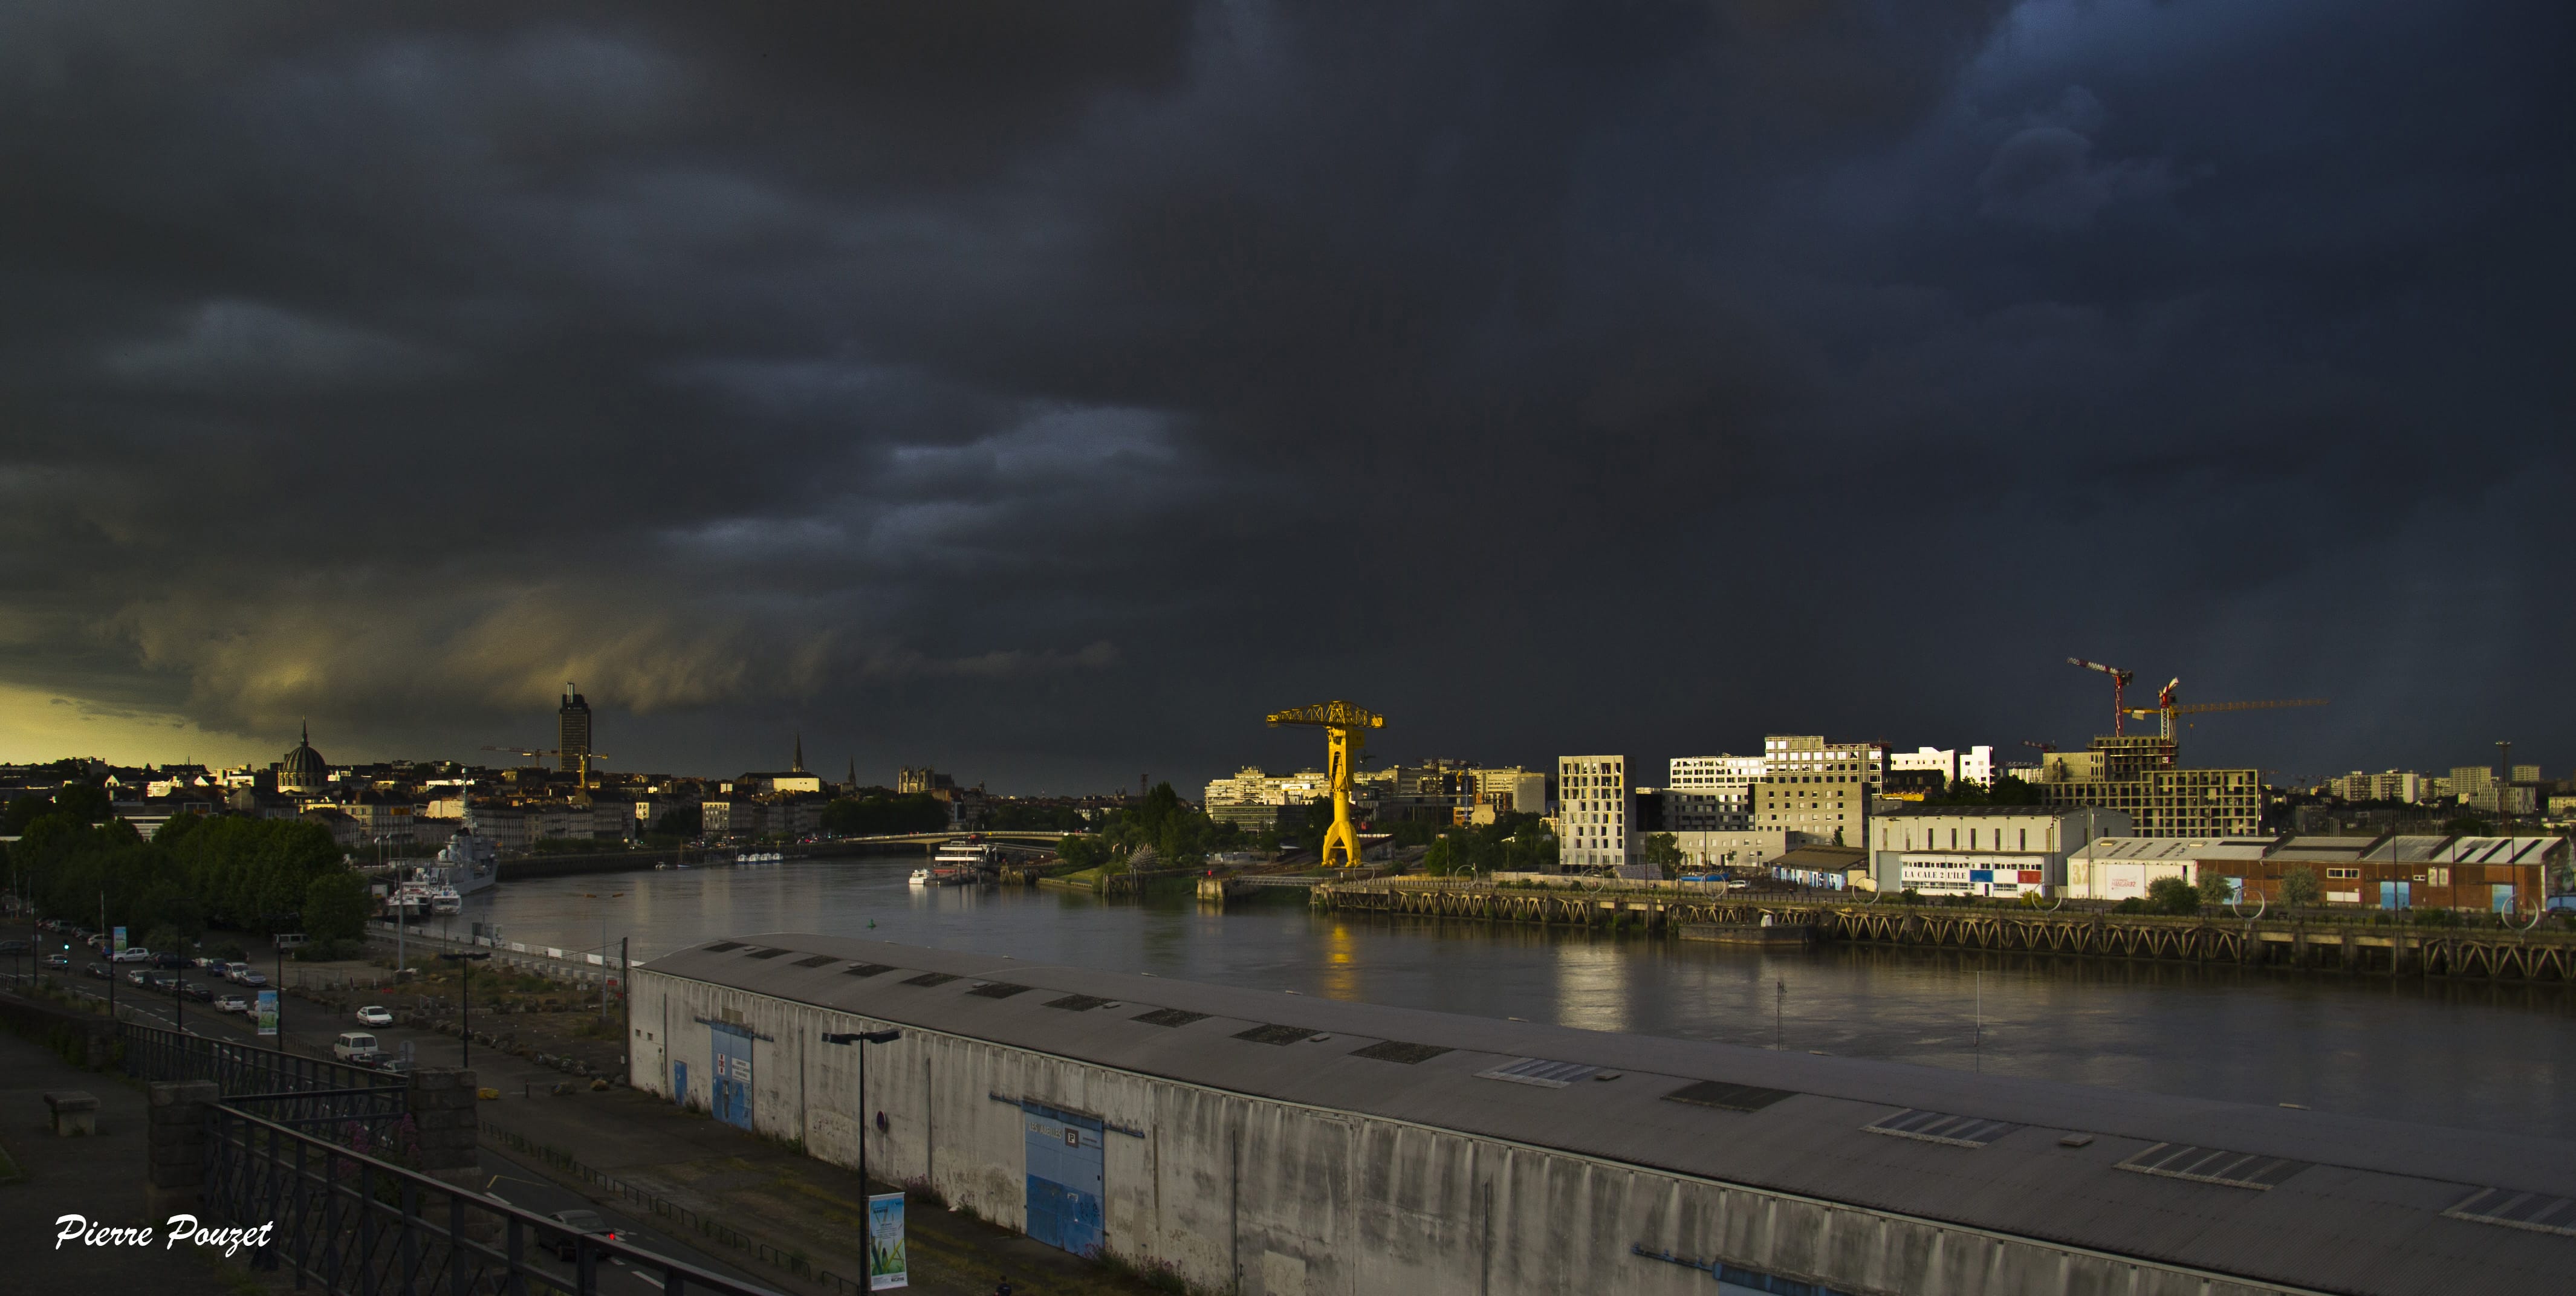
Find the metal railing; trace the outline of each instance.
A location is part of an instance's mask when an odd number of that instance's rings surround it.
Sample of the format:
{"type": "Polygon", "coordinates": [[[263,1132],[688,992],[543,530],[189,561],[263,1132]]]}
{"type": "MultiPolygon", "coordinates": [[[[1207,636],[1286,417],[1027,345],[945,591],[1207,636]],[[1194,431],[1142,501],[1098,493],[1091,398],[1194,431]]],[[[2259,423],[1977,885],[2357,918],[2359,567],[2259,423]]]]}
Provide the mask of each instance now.
{"type": "Polygon", "coordinates": [[[657,1216],[690,1229],[704,1237],[750,1255],[771,1266],[850,1296],[861,1296],[871,1289],[864,1280],[852,1280],[815,1265],[806,1257],[742,1233],[700,1213],[585,1164],[564,1151],[488,1122],[481,1123],[482,1132],[515,1150],[610,1193],[657,1216]]]}
{"type": "Polygon", "coordinates": [[[196,1035],[129,1021],[118,1024],[127,1077],[144,1080],[213,1080],[225,1097],[356,1090],[388,1090],[398,1097],[408,1083],[400,1076],[330,1060],[287,1053],[280,1049],[196,1035]]]}
{"type": "Polygon", "coordinates": [[[336,1296],[529,1296],[530,1292],[587,1296],[598,1291],[604,1271],[621,1266],[658,1285],[665,1296],[701,1291],[724,1296],[774,1296],[773,1292],[617,1241],[570,1231],[540,1215],[220,1103],[210,1109],[205,1150],[204,1208],[237,1226],[271,1224],[255,1262],[288,1270],[298,1291],[313,1285],[336,1296]]]}

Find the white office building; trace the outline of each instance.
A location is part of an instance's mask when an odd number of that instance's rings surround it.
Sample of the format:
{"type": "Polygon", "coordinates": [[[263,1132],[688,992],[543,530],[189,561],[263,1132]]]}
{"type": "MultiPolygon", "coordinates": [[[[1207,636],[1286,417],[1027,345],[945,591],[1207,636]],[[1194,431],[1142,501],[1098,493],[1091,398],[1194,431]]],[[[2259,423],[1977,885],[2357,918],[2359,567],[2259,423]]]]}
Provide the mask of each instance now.
{"type": "Polygon", "coordinates": [[[1942,774],[1945,784],[1968,783],[1991,787],[1998,768],[1992,745],[1981,745],[1956,750],[1922,747],[1913,752],[1893,752],[1888,759],[1888,768],[1899,771],[1932,770],[1942,774]]]}
{"type": "Polygon", "coordinates": [[[2074,806],[1967,806],[1906,804],[1880,816],[1871,824],[1869,841],[1871,873],[1881,891],[1915,890],[1918,894],[1999,897],[2059,895],[2069,884],[2069,858],[2099,838],[2128,836],[2131,817],[2120,811],[2074,806]]]}
{"type": "Polygon", "coordinates": [[[1560,868],[1566,871],[1629,873],[1633,856],[1630,839],[1635,821],[1633,796],[1627,782],[1625,756],[1616,755],[1560,756],[1558,771],[1558,833],[1560,868]]]}

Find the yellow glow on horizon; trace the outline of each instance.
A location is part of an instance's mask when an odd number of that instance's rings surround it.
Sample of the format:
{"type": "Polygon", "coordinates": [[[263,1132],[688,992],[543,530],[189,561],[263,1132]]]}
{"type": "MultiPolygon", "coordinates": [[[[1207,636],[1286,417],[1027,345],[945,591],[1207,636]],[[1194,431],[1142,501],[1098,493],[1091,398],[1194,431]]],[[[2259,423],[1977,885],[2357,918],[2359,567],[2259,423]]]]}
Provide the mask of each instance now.
{"type": "Polygon", "coordinates": [[[283,749],[273,741],[202,727],[184,716],[90,702],[67,694],[0,683],[0,762],[35,763],[70,757],[94,757],[119,765],[155,765],[192,762],[214,767],[274,761],[283,749]]]}

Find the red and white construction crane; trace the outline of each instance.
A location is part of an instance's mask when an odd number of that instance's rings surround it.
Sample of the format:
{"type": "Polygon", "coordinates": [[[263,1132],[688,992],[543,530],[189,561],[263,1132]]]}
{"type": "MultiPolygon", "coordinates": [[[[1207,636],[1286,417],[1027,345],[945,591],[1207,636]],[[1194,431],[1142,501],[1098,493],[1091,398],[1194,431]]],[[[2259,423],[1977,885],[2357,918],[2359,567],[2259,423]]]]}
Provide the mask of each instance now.
{"type": "Polygon", "coordinates": [[[2114,707],[2114,736],[2122,735],[2124,718],[2127,713],[2125,706],[2125,686],[2134,680],[2134,672],[2074,657],[2066,659],[2069,664],[2107,674],[2112,678],[2115,690],[2114,707]]]}

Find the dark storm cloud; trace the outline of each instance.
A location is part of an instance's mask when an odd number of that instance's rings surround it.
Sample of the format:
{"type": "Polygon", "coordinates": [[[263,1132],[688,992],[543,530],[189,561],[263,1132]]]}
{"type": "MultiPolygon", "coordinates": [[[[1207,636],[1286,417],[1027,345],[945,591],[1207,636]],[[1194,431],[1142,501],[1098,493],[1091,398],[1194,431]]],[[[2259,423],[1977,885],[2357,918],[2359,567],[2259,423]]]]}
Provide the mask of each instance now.
{"type": "Polygon", "coordinates": [[[2546,588],[2565,462],[2566,150],[2549,95],[2568,20],[2528,6],[1739,3],[1367,9],[1244,6],[444,7],[315,17],[303,8],[30,6],[0,20],[0,288],[7,683],[269,735],[309,711],[364,748],[432,754],[529,733],[565,677],[613,707],[624,763],[708,769],[759,758],[789,728],[878,764],[925,757],[1016,786],[1101,782],[1306,754],[1255,727],[1264,709],[1341,693],[1395,714],[1384,752],[1541,761],[1561,750],[1744,750],[1767,728],[1947,743],[2082,738],[2104,699],[2056,660],[2073,651],[2187,679],[2196,697],[2335,694],[2332,717],[2240,722],[2196,750],[2294,768],[2469,760],[2491,728],[2563,724],[2539,665],[2569,620],[2546,588]]]}

